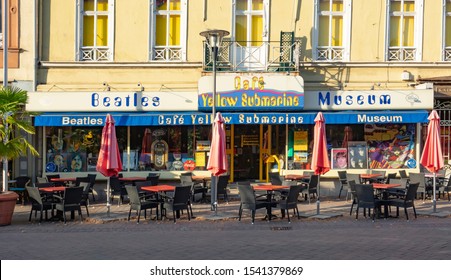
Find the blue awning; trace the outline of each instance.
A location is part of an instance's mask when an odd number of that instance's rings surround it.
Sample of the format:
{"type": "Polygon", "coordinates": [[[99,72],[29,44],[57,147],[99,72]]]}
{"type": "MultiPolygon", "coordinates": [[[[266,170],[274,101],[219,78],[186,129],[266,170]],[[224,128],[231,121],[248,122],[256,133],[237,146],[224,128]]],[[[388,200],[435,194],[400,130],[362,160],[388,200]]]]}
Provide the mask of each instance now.
{"type": "MultiPolygon", "coordinates": [[[[324,115],[326,124],[348,124],[387,123],[427,123],[429,113],[425,110],[399,111],[385,111],[354,111],[324,112],[324,115]]],[[[156,126],[179,125],[211,125],[212,121],[212,117],[210,113],[198,112],[179,112],[145,113],[142,112],[138,113],[112,113],[117,126],[156,126]]],[[[227,124],[314,124],[314,119],[316,116],[317,112],[257,112],[249,113],[227,112],[221,112],[227,124]]],[[[44,113],[34,118],[34,126],[103,126],[106,117],[106,113],[44,113]]]]}

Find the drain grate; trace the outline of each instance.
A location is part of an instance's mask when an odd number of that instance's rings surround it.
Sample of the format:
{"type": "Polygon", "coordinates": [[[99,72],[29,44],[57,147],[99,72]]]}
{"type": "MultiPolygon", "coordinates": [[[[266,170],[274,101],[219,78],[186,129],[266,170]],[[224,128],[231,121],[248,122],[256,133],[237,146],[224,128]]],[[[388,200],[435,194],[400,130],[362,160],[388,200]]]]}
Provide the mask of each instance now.
{"type": "Polygon", "coordinates": [[[287,227],[270,227],[270,229],[274,231],[279,231],[290,230],[293,228],[291,227],[285,226],[287,227]]]}

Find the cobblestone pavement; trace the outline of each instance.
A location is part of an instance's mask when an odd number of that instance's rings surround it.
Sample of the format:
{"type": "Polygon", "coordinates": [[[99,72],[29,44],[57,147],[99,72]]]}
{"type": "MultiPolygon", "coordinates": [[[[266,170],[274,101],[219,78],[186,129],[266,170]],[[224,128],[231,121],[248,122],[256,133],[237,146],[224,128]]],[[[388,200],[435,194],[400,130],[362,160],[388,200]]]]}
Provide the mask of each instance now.
{"type": "Polygon", "coordinates": [[[75,219],[66,223],[45,221],[40,224],[35,220],[28,222],[29,206],[16,205],[12,225],[0,227],[0,256],[1,260],[40,259],[103,259],[107,260],[124,259],[134,260],[153,259],[210,259],[214,260],[258,259],[349,260],[392,260],[396,259],[405,260],[427,259],[440,260],[451,260],[451,203],[444,199],[437,202],[437,210],[444,218],[426,215],[432,208],[431,201],[417,201],[417,211],[423,214],[414,219],[412,209],[408,210],[411,221],[407,221],[402,210],[399,218],[378,219],[374,222],[362,216],[357,220],[349,214],[350,202],[333,198],[324,198],[320,205],[321,214],[341,214],[341,216],[327,219],[307,217],[316,213],[316,203],[301,202],[299,206],[303,219],[293,219],[291,225],[284,219],[277,218],[269,222],[264,220],[265,210],[258,210],[255,223],[251,224],[249,212],[244,210],[242,222],[238,222],[237,215],[239,202],[236,198],[227,205],[221,201],[217,217],[211,212],[209,204],[195,204],[194,211],[195,219],[188,221],[185,214],[174,224],[171,218],[160,220],[142,220],[138,225],[135,219],[127,223],[128,205],[111,205],[111,217],[107,219],[105,202],[99,202],[91,205],[89,209],[91,216],[80,223],[76,214],[75,219]]]}

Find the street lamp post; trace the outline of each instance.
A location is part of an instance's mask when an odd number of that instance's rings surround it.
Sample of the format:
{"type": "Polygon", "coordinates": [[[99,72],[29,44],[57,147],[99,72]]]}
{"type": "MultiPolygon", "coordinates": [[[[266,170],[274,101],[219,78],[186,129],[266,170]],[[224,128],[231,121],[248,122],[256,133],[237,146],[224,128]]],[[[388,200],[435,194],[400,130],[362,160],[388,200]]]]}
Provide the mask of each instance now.
{"type": "MultiPolygon", "coordinates": [[[[221,45],[223,37],[224,37],[230,34],[228,31],[222,30],[208,30],[200,33],[201,36],[205,37],[210,48],[213,60],[213,81],[212,104],[212,130],[213,132],[214,121],[216,113],[216,64],[217,60],[218,50],[221,45]]],[[[217,176],[212,175],[211,186],[211,210],[217,212],[217,176]]]]}

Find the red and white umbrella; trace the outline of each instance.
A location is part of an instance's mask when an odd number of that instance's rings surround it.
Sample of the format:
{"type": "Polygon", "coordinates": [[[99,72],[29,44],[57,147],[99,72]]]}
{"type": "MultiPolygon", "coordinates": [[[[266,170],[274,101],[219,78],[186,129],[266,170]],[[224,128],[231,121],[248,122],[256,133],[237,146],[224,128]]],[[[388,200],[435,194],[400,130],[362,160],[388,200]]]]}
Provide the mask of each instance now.
{"type": "Polygon", "coordinates": [[[430,114],[428,118],[429,122],[427,132],[427,136],[420,161],[423,166],[432,173],[434,174],[433,181],[433,212],[436,212],[436,174],[439,170],[443,168],[444,164],[443,155],[441,147],[440,130],[440,118],[437,112],[434,109],[430,114]]]}
{"type": "Polygon", "coordinates": [[[226,152],[226,138],[225,133],[224,120],[220,112],[218,112],[215,117],[212,133],[212,140],[210,148],[210,153],[207,165],[207,169],[211,171],[212,177],[212,184],[211,188],[212,200],[212,210],[217,210],[217,180],[216,176],[226,173],[228,169],[228,164],[226,152]]]}
{"type": "Polygon", "coordinates": [[[110,210],[110,176],[117,176],[122,169],[122,165],[119,148],[118,146],[115,127],[115,122],[113,118],[110,114],[107,114],[104,127],[103,126],[102,134],[101,143],[96,170],[108,178],[107,185],[107,207],[108,211],[107,213],[109,216],[110,210]]]}
{"type": "MultiPolygon", "coordinates": [[[[312,155],[312,159],[311,163],[312,169],[316,175],[321,175],[326,173],[331,169],[330,161],[328,156],[325,124],[325,120],[322,112],[319,112],[315,118],[314,135],[314,142],[312,155]]],[[[320,180],[318,180],[318,184],[317,205],[317,213],[319,216],[320,210],[320,180]]]]}

